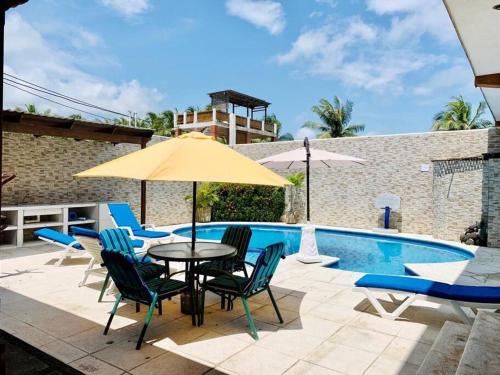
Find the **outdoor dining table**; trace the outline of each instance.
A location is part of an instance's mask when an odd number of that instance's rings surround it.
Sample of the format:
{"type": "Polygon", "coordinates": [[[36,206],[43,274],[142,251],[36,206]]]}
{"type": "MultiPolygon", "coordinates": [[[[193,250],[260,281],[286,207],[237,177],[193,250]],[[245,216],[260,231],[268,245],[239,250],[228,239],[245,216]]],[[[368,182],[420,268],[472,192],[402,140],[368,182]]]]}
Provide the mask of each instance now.
{"type": "Polygon", "coordinates": [[[151,247],[147,253],[151,258],[167,262],[173,261],[186,263],[186,282],[188,283],[191,297],[191,306],[192,324],[196,326],[196,317],[198,306],[198,297],[196,291],[196,282],[194,269],[196,264],[203,261],[219,260],[223,260],[231,258],[237,254],[237,250],[235,247],[215,242],[203,241],[197,241],[195,244],[195,250],[192,251],[192,242],[177,242],[173,243],[156,245],[151,247]]]}

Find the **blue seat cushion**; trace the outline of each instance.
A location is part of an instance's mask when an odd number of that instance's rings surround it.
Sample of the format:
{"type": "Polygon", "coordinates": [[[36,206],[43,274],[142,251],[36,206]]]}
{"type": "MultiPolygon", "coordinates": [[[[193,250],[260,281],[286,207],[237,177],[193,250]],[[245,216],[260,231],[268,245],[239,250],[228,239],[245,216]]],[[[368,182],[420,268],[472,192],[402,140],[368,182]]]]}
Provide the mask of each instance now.
{"type": "MultiPolygon", "coordinates": [[[[76,241],[73,237],[49,228],[42,228],[34,232],[36,236],[45,238],[64,245],[69,245],[76,241]]],[[[76,249],[82,249],[81,245],[77,242],[71,246],[76,249]]]]}
{"type": "Polygon", "coordinates": [[[69,229],[72,235],[77,235],[95,238],[99,238],[99,232],[95,230],[87,228],[77,226],[73,226],[69,229]]]}
{"type": "Polygon", "coordinates": [[[128,204],[124,203],[108,203],[108,207],[113,218],[116,223],[118,227],[130,227],[133,231],[142,229],[133,212],[128,204]]]}
{"type": "Polygon", "coordinates": [[[152,230],[146,230],[141,229],[137,230],[133,230],[133,233],[135,236],[147,238],[160,238],[169,236],[170,234],[171,233],[167,232],[152,230]]]}
{"type": "Polygon", "coordinates": [[[424,279],[412,277],[368,274],[364,276],[354,284],[358,287],[374,288],[395,290],[426,295],[433,297],[466,302],[489,303],[500,303],[500,287],[488,286],[477,286],[455,285],[424,279]]]}
{"type": "Polygon", "coordinates": [[[135,239],[133,240],[131,240],[134,248],[142,248],[144,246],[144,242],[143,240],[135,239]]]}

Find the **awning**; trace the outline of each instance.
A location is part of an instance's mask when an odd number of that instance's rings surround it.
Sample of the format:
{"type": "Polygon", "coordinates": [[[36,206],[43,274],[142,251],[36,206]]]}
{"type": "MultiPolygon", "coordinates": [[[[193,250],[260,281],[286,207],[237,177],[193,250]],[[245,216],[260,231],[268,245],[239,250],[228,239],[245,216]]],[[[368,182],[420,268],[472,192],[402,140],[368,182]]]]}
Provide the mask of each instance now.
{"type": "Polygon", "coordinates": [[[496,9],[500,3],[500,0],[443,0],[468,58],[475,76],[475,80],[476,86],[481,88],[486,101],[494,117],[497,126],[500,126],[500,9],[496,9]]]}

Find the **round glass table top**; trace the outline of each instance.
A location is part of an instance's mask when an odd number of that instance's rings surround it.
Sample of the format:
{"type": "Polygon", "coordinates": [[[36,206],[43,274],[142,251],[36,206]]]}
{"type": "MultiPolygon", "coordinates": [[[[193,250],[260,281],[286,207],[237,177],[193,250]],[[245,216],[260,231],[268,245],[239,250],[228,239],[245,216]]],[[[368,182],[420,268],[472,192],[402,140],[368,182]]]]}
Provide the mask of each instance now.
{"type": "Polygon", "coordinates": [[[193,253],[192,249],[191,242],[181,242],[157,245],[152,247],[147,251],[148,255],[155,259],[173,261],[199,261],[221,259],[230,258],[236,255],[237,251],[235,247],[215,242],[211,242],[197,241],[195,245],[195,250],[193,253]]]}

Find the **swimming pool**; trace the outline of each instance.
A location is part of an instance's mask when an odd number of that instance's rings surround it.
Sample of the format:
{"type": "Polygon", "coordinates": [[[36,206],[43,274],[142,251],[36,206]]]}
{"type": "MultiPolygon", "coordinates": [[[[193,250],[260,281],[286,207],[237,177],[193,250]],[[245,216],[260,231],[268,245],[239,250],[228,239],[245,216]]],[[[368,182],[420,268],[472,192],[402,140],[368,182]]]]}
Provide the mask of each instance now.
{"type": "MultiPolygon", "coordinates": [[[[316,235],[317,243],[320,254],[337,257],[341,260],[329,267],[358,272],[398,275],[410,274],[403,265],[407,263],[435,263],[461,261],[473,258],[473,254],[461,248],[436,242],[369,233],[344,231],[335,229],[316,229],[316,235]]],[[[301,231],[300,227],[293,227],[285,225],[268,225],[250,224],[252,231],[252,236],[247,260],[251,262],[255,260],[260,250],[275,242],[284,242],[287,254],[297,253],[300,245],[301,231]]],[[[227,225],[219,224],[197,226],[197,239],[220,240],[227,225]]],[[[190,237],[191,227],[184,227],[173,231],[176,235],[190,237]]]]}

